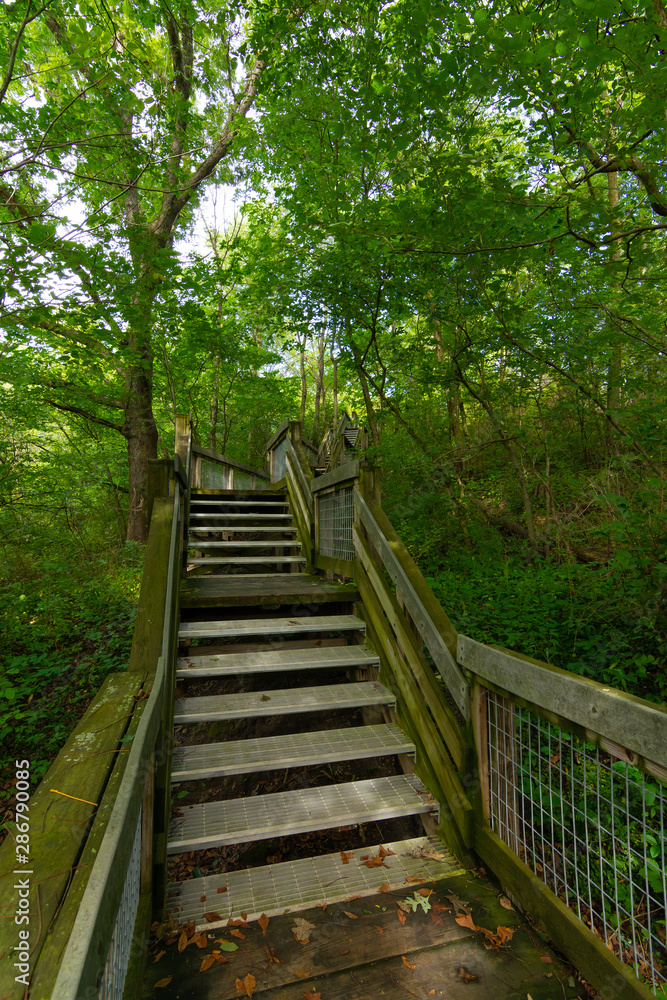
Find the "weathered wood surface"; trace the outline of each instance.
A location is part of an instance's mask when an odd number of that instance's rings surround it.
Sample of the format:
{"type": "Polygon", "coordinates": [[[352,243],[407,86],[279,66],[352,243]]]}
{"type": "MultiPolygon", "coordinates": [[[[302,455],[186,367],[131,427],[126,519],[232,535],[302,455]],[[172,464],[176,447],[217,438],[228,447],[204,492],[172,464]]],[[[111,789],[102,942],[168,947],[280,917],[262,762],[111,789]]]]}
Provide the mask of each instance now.
{"type": "MultiPolygon", "coordinates": [[[[141,688],[141,680],[136,674],[124,673],[109,676],[30,800],[30,866],[24,866],[30,874],[30,923],[31,969],[37,960],[49,929],[60,906],[89,833],[113,766],[120,739],[126,731],[141,688]]],[[[11,832],[0,849],[0,898],[3,904],[0,918],[0,997],[23,997],[23,987],[16,983],[12,949],[18,942],[18,928],[14,922],[19,893],[13,887],[19,877],[12,872],[17,867],[14,841],[11,832]]]]}
{"type": "Polygon", "coordinates": [[[270,478],[269,474],[265,471],[230,458],[222,453],[218,453],[200,446],[193,444],[192,449],[193,453],[209,460],[228,466],[233,469],[237,469],[250,475],[254,475],[268,482],[270,478]]]}
{"type": "MultiPolygon", "coordinates": [[[[96,812],[91,831],[73,872],[72,879],[63,903],[47,935],[31,980],[30,995],[35,1000],[51,998],[65,947],[69,939],[93,865],[99,852],[129,757],[129,744],[122,744],[100,805],[96,812]]],[[[135,710],[127,729],[127,736],[134,736],[148,700],[142,699],[135,703],[135,710]]],[[[150,822],[150,814],[144,818],[150,822]]]]}
{"type": "Polygon", "coordinates": [[[608,737],[627,748],[662,765],[667,765],[667,708],[652,703],[548,664],[544,664],[481,644],[465,636],[458,635],[458,659],[463,666],[479,677],[529,702],[595,733],[608,737]]]}
{"type": "Polygon", "coordinates": [[[154,503],[145,555],[144,568],[128,670],[143,680],[153,675],[161,651],[167,579],[166,572],[168,563],[174,505],[172,500],[156,499],[154,503]]]}
{"type": "Polygon", "coordinates": [[[457,767],[462,768],[465,749],[464,739],[458,722],[449,706],[430,666],[417,647],[396,599],[384,582],[370,552],[369,548],[354,524],[353,536],[356,553],[398,641],[398,645],[409,665],[412,673],[410,683],[416,684],[432,713],[457,767]]]}
{"type": "Polygon", "coordinates": [[[502,908],[496,891],[482,879],[462,877],[438,881],[428,899],[431,911],[406,912],[404,925],[398,918],[398,902],[415,896],[416,889],[382,894],[270,919],[264,935],[258,922],[240,928],[241,939],[224,928],[211,933],[206,950],[191,944],[180,955],[173,944],[155,966],[149,967],[145,997],[186,1000],[232,1000],[240,995],[235,981],[251,974],[255,980],[255,995],[266,995],[268,1000],[298,1000],[312,992],[321,992],[323,998],[382,997],[381,982],[389,982],[403,968],[407,987],[428,969],[428,986],[414,995],[426,998],[434,987],[442,987],[446,996],[458,997],[464,988],[486,998],[524,998],[528,993],[536,1000],[584,995],[568,987],[569,970],[535,938],[515,912],[502,908]],[[496,951],[484,948],[485,935],[456,923],[456,909],[462,905],[471,907],[474,924],[496,934],[499,925],[515,930],[511,940],[496,951]],[[220,939],[239,946],[237,952],[220,952],[228,961],[199,972],[203,957],[219,947],[220,939]],[[293,931],[297,919],[305,919],[312,926],[307,944],[296,942],[293,931]],[[462,966],[478,979],[466,987],[457,970],[462,966]],[[155,983],[172,975],[169,985],[152,990],[155,983]],[[359,976],[370,992],[354,989],[359,976]]]}
{"type": "Polygon", "coordinates": [[[465,719],[470,720],[469,687],[450,649],[456,632],[419,570],[387,518],[379,508],[370,509],[358,489],[354,489],[355,508],[371,542],[378,551],[384,567],[391,578],[454,700],[465,719]]]}
{"type": "Polygon", "coordinates": [[[185,609],[278,604],[291,605],[305,605],[313,603],[346,602],[357,600],[359,595],[356,588],[345,585],[328,583],[320,577],[304,574],[230,575],[200,577],[184,581],[181,588],[181,607],[185,609]]]}
{"type": "Polygon", "coordinates": [[[270,452],[285,434],[289,428],[290,423],[289,419],[285,419],[278,427],[274,433],[265,444],[264,449],[266,452],[270,452]]]}
{"type": "Polygon", "coordinates": [[[360,474],[360,460],[355,460],[333,469],[328,472],[320,476],[313,479],[310,485],[311,492],[315,493],[332,486],[345,482],[349,482],[359,478],[360,474]]]}
{"type": "Polygon", "coordinates": [[[598,937],[522,862],[498,836],[488,829],[476,827],[475,850],[499,879],[501,883],[524,908],[553,945],[575,962],[579,972],[598,992],[604,1000],[649,1000],[653,995],[635,976],[631,968],[622,964],[598,937]]]}
{"type": "Polygon", "coordinates": [[[355,568],[355,575],[368,618],[381,647],[376,651],[385,657],[393,673],[393,678],[400,694],[404,710],[401,714],[401,723],[408,736],[419,745],[416,770],[439,802],[443,811],[443,838],[461,861],[465,855],[467,846],[472,843],[472,808],[445,748],[442,738],[416,685],[408,663],[400,654],[394,636],[390,631],[377,596],[363,566],[359,563],[355,568]],[[429,780],[433,774],[436,784],[429,780]]]}
{"type": "MultiPolygon", "coordinates": [[[[304,464],[291,441],[287,441],[286,460],[288,472],[294,477],[298,485],[301,500],[308,515],[310,520],[312,521],[314,509],[314,503],[310,488],[309,478],[304,470],[304,464]]],[[[306,467],[310,473],[310,469],[307,465],[306,467]]]]}

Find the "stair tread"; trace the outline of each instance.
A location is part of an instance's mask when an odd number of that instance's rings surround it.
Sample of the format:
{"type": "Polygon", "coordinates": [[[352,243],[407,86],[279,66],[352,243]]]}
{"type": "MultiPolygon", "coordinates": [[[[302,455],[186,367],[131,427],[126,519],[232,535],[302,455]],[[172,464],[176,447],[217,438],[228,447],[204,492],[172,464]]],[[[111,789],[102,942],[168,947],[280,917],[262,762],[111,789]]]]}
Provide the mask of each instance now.
{"type": "Polygon", "coordinates": [[[250,506],[255,507],[259,506],[264,507],[277,507],[288,508],[289,504],[287,502],[275,501],[265,501],[260,499],[248,501],[239,500],[207,499],[191,498],[191,507],[195,505],[200,506],[228,506],[239,507],[250,506]]]}
{"type": "Polygon", "coordinates": [[[194,519],[220,518],[229,519],[241,519],[245,520],[254,519],[288,521],[293,521],[292,514],[266,513],[251,512],[243,513],[215,513],[210,511],[201,513],[193,512],[190,513],[190,522],[194,519]]]}
{"type": "Polygon", "coordinates": [[[279,556],[231,556],[217,557],[213,556],[199,557],[187,557],[188,565],[264,565],[297,564],[305,564],[307,559],[298,556],[277,555],[279,556]]]}
{"type": "Polygon", "coordinates": [[[329,669],[344,669],[356,665],[371,666],[379,664],[379,657],[366,647],[359,645],[351,645],[287,650],[254,651],[245,653],[231,653],[179,658],[177,668],[177,676],[184,678],[192,677],[240,675],[288,670],[329,669]]]}
{"type": "Polygon", "coordinates": [[[277,524],[272,526],[263,524],[248,524],[238,525],[235,527],[231,524],[190,524],[190,531],[228,531],[238,533],[245,532],[254,534],[260,531],[272,532],[275,534],[279,533],[284,535],[291,534],[296,535],[296,528],[287,525],[277,524]]]}
{"type": "Polygon", "coordinates": [[[217,801],[181,807],[170,826],[167,853],[172,854],[302,833],[437,811],[437,804],[416,776],[401,774],[334,785],[261,795],[229,801],[217,801]]]}
{"type": "Polygon", "coordinates": [[[354,849],[347,863],[343,863],[341,852],[261,867],[217,874],[170,884],[167,891],[169,911],[179,925],[194,921],[197,929],[211,929],[221,926],[245,913],[248,921],[256,920],[263,914],[269,917],[310,908],[318,904],[332,904],[345,901],[352,896],[368,896],[376,894],[380,887],[388,883],[392,892],[412,885],[464,874],[463,870],[441,841],[435,838],[420,837],[386,844],[354,849]],[[369,868],[360,860],[361,856],[377,856],[381,847],[394,853],[386,856],[382,867],[369,868]],[[221,920],[212,922],[204,917],[204,912],[216,912],[221,920]]]}
{"type": "Polygon", "coordinates": [[[377,681],[370,681],[301,688],[297,690],[293,688],[212,696],[184,698],[176,701],[174,720],[175,725],[239,718],[251,718],[316,711],[353,708],[375,705],[395,705],[395,699],[392,693],[377,681]]]}
{"type": "Polygon", "coordinates": [[[353,615],[326,615],[324,616],[297,616],[290,618],[280,618],[197,622],[183,623],[179,629],[179,638],[238,637],[252,635],[265,635],[294,634],[299,632],[360,630],[365,632],[365,622],[353,615]]]}
{"type": "Polygon", "coordinates": [[[415,755],[416,748],[397,726],[388,724],[284,735],[174,748],[171,782],[199,780],[209,777],[229,775],[399,754],[415,755]]]}
{"type": "Polygon", "coordinates": [[[280,547],[287,548],[301,548],[301,543],[295,540],[285,539],[273,539],[233,541],[229,540],[223,541],[202,541],[190,538],[188,547],[200,549],[220,549],[261,548],[259,549],[280,547]]]}

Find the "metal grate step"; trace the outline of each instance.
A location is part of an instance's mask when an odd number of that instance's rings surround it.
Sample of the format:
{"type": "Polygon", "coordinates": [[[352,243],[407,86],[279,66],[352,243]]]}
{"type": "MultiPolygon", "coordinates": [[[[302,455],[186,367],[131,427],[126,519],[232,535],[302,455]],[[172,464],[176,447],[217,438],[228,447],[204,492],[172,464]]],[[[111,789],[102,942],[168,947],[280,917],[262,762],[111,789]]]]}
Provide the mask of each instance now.
{"type": "Polygon", "coordinates": [[[190,513],[190,520],[197,519],[221,518],[228,519],[242,519],[246,521],[253,519],[282,521],[292,521],[292,515],[288,514],[270,513],[257,513],[253,512],[241,513],[216,513],[210,511],[199,513],[190,513]]]}
{"type": "Polygon", "coordinates": [[[174,724],[186,724],[242,718],[254,718],[338,709],[352,709],[365,706],[382,705],[395,706],[395,696],[377,681],[320,686],[307,688],[273,690],[269,692],[248,692],[224,695],[186,698],[177,700],[175,707],[174,724]]]}
{"type": "Polygon", "coordinates": [[[191,498],[191,508],[195,506],[252,507],[262,506],[262,508],[269,507],[277,507],[288,508],[289,504],[287,502],[273,501],[265,501],[258,499],[249,501],[235,500],[209,499],[201,499],[191,498]]]}
{"type": "Polygon", "coordinates": [[[310,908],[320,904],[332,904],[345,901],[352,896],[367,896],[376,894],[387,882],[392,892],[412,885],[465,874],[463,869],[440,841],[435,838],[421,837],[387,844],[383,847],[394,852],[384,858],[384,867],[366,868],[361,858],[377,856],[381,845],[359,848],[352,852],[353,856],[344,865],[341,853],[219,874],[168,885],[168,909],[178,924],[194,921],[197,929],[218,927],[245,913],[248,921],[257,920],[263,913],[269,917],[310,908]],[[221,920],[212,922],[205,919],[204,913],[216,912],[221,920]],[[423,856],[427,851],[443,858],[439,860],[423,856]]]}
{"type": "Polygon", "coordinates": [[[179,659],[177,669],[177,677],[183,678],[236,676],[269,672],[320,669],[348,669],[355,666],[369,667],[379,665],[380,659],[366,647],[359,645],[342,646],[287,650],[254,651],[247,653],[232,653],[179,659]]]}
{"type": "Polygon", "coordinates": [[[189,540],[189,547],[197,549],[260,549],[262,550],[270,548],[301,548],[301,543],[295,540],[283,539],[269,539],[246,541],[201,541],[191,538],[189,540]]]}
{"type": "Polygon", "coordinates": [[[181,807],[182,815],[174,817],[170,826],[167,855],[219,846],[248,842],[411,815],[438,812],[438,806],[415,775],[395,775],[388,777],[226,801],[213,802],[181,807]]]}
{"type": "Polygon", "coordinates": [[[171,781],[177,782],[287,768],[402,754],[417,756],[415,747],[396,725],[376,725],[242,740],[174,748],[171,781]]]}
{"type": "Polygon", "coordinates": [[[354,615],[331,615],[329,616],[302,616],[304,617],[197,622],[182,623],[179,629],[179,638],[201,638],[236,637],[262,635],[268,637],[309,632],[359,630],[365,633],[365,623],[354,615]]]}
{"type": "Polygon", "coordinates": [[[194,525],[190,524],[190,532],[200,533],[207,532],[252,533],[294,534],[298,533],[296,527],[279,525],[275,526],[255,525],[243,525],[239,526],[225,525],[194,525]]]}
{"type": "Polygon", "coordinates": [[[307,559],[297,556],[284,556],[244,556],[234,557],[230,556],[220,557],[209,556],[205,557],[187,557],[188,566],[203,565],[271,565],[294,564],[305,564],[307,559]]]}

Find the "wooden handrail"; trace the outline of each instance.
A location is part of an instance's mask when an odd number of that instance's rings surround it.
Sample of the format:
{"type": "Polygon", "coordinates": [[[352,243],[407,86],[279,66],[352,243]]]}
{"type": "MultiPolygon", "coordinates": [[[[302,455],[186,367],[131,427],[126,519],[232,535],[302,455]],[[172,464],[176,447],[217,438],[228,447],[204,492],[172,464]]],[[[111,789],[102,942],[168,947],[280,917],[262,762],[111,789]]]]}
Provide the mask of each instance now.
{"type": "Polygon", "coordinates": [[[195,444],[192,444],[192,450],[193,454],[201,456],[206,459],[261,478],[269,482],[270,478],[269,474],[265,471],[241,462],[230,458],[222,453],[218,453],[195,444]]]}
{"type": "Polygon", "coordinates": [[[72,1000],[97,989],[100,973],[104,966],[124,888],[134,838],[127,833],[136,830],[139,817],[144,786],[154,767],[154,752],[159,731],[163,730],[166,717],[171,718],[174,686],[178,567],[180,542],[180,487],[176,482],[173,499],[164,598],[162,625],[159,635],[160,650],[150,694],[133,737],[128,756],[106,828],[83,894],[74,925],[61,961],[52,995],[60,1000],[72,1000]]]}
{"type": "Polygon", "coordinates": [[[465,720],[470,721],[470,689],[467,681],[456,663],[445,637],[452,638],[456,633],[450,621],[387,518],[378,508],[371,509],[356,488],[354,492],[355,508],[361,521],[368,534],[409,613],[445,684],[465,720]]]}
{"type": "Polygon", "coordinates": [[[611,740],[618,746],[634,752],[658,764],[663,768],[667,767],[667,708],[551,665],[485,645],[461,634],[458,638],[458,662],[469,671],[483,680],[549,713],[565,723],[572,723],[592,734],[611,740]]]}

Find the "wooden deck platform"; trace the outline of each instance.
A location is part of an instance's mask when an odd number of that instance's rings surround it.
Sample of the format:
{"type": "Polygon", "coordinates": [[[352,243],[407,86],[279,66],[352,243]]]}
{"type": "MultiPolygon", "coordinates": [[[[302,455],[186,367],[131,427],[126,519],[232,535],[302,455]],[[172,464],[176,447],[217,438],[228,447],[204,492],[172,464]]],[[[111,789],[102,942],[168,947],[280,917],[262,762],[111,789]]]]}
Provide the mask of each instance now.
{"type": "Polygon", "coordinates": [[[239,606],[320,604],[334,602],[351,602],[359,600],[359,594],[355,586],[327,582],[322,577],[303,573],[278,573],[274,574],[235,574],[199,576],[184,580],[181,585],[180,600],[181,609],[188,609],[214,607],[218,608],[239,606]]]}
{"type": "Polygon", "coordinates": [[[549,949],[515,911],[502,904],[499,891],[480,876],[468,875],[444,879],[427,887],[412,887],[269,919],[264,931],[257,921],[209,932],[204,940],[195,936],[179,954],[177,942],[159,946],[163,956],[148,968],[143,997],[166,1000],[231,1000],[245,994],[238,981],[249,984],[254,995],[270,1000],[302,1000],[303,996],[327,1000],[352,1000],[445,997],[449,1000],[526,1000],[573,1000],[587,995],[581,984],[575,981],[571,968],[549,949]],[[299,930],[309,941],[298,942],[299,930]],[[426,909],[413,901],[423,898],[426,909]],[[412,898],[416,911],[406,902],[412,898]]]}

